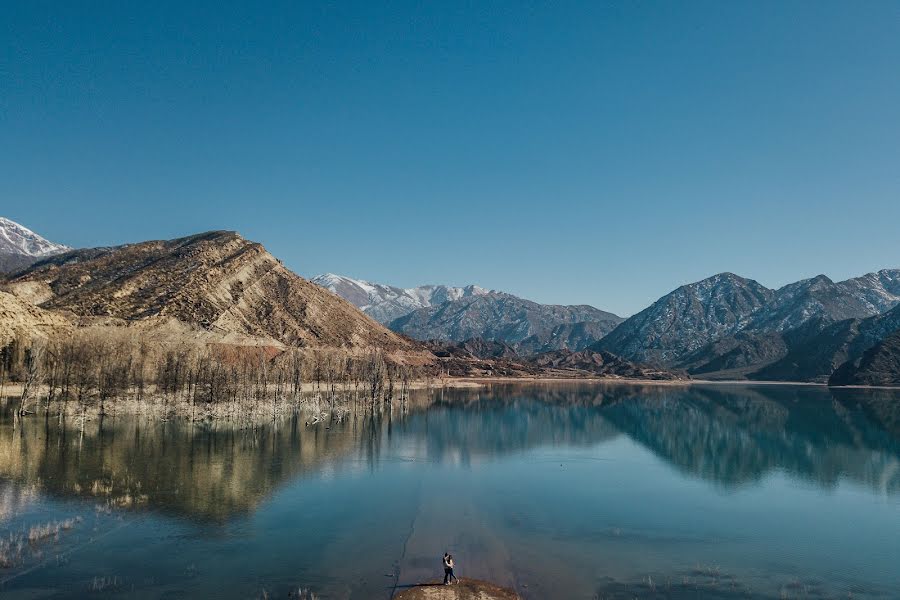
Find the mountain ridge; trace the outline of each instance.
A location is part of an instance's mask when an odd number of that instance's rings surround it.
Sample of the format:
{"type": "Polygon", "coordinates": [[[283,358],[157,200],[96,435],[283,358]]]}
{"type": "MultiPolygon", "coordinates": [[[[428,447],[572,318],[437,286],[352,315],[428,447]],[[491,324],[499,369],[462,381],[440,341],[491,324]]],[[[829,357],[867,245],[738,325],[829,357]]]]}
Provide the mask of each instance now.
{"type": "Polygon", "coordinates": [[[891,311],[900,304],[900,269],[884,269],[838,282],[821,275],[791,283],[774,290],[732,273],[723,273],[677,288],[625,322],[596,344],[595,348],[609,351],[629,359],[674,368],[683,368],[696,375],[765,379],[769,378],[824,381],[839,364],[865,349],[859,340],[875,343],[870,337],[854,337],[857,341],[847,347],[848,355],[835,350],[817,362],[804,359],[824,348],[841,347],[840,336],[853,336],[840,327],[850,327],[849,322],[872,319],[891,311]]]}
{"type": "Polygon", "coordinates": [[[417,351],[415,345],[383,327],[347,303],[290,271],[260,244],[250,241],[231,231],[211,231],[171,240],[156,240],[119,246],[70,251],[60,255],[46,257],[24,270],[7,277],[5,288],[21,297],[32,297],[41,309],[71,313],[80,318],[117,319],[126,323],[161,322],[172,319],[211,333],[236,339],[272,340],[273,345],[304,347],[330,347],[357,350],[368,347],[377,347],[390,351],[417,351]]]}
{"type": "Polygon", "coordinates": [[[26,267],[44,257],[62,253],[72,249],[67,246],[52,242],[41,236],[24,226],[7,218],[0,216],[0,273],[15,271],[26,267]]]}
{"type": "Polygon", "coordinates": [[[485,294],[489,291],[477,285],[453,286],[434,284],[423,285],[411,288],[403,288],[327,273],[312,278],[310,281],[325,288],[355,305],[377,321],[386,325],[395,319],[418,309],[466,297],[485,294]]]}
{"type": "Polygon", "coordinates": [[[427,285],[414,288],[402,288],[331,274],[316,276],[313,281],[346,299],[393,330],[421,341],[435,340],[461,342],[475,338],[509,343],[521,354],[532,354],[562,348],[581,350],[602,337],[624,319],[614,314],[586,305],[558,305],[537,303],[508,293],[472,285],[462,287],[427,285]]]}

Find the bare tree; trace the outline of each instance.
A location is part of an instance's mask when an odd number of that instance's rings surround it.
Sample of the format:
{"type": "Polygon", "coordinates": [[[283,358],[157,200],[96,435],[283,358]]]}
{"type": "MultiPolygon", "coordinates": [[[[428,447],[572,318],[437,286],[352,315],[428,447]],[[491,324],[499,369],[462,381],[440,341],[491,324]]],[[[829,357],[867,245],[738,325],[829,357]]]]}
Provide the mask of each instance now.
{"type": "Polygon", "coordinates": [[[43,343],[36,343],[24,351],[24,371],[23,386],[19,409],[17,412],[19,416],[23,416],[28,413],[27,408],[27,404],[33,394],[37,397],[41,381],[42,371],[42,362],[45,349],[43,343]]]}

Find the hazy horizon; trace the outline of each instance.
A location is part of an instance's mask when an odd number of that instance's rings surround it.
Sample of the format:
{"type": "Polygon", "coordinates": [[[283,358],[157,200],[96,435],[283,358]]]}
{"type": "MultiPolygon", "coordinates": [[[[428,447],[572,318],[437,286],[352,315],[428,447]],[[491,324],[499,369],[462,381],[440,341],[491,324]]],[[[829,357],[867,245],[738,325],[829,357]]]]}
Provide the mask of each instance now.
{"type": "Polygon", "coordinates": [[[724,4],[712,2],[550,6],[502,4],[473,8],[400,2],[385,6],[359,2],[332,6],[227,7],[217,5],[48,7],[26,4],[10,8],[0,33],[5,49],[0,91],[2,213],[54,242],[83,247],[177,237],[212,229],[230,229],[261,243],[290,268],[307,277],[328,272],[405,287],[434,283],[482,285],[545,303],[588,304],[628,317],[680,285],[728,270],[773,288],[822,273],[837,281],[900,264],[900,163],[896,142],[900,137],[900,7],[893,2],[843,3],[724,4]]]}

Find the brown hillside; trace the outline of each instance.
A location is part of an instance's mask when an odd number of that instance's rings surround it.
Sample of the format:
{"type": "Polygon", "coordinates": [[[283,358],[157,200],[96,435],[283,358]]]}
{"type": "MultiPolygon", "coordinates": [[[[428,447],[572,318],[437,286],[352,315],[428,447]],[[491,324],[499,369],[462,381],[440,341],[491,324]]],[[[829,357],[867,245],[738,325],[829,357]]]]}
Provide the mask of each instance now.
{"type": "Polygon", "coordinates": [[[418,350],[413,343],[379,325],[347,302],[291,272],[259,244],[246,240],[235,232],[216,231],[168,241],[152,241],[116,247],[73,251],[41,261],[12,277],[8,286],[11,291],[44,289],[50,291],[35,299],[42,309],[70,311],[80,317],[105,317],[140,323],[149,320],[175,320],[223,336],[251,336],[270,339],[285,346],[342,348],[350,350],[379,347],[391,352],[418,350]]]}
{"type": "Polygon", "coordinates": [[[17,297],[4,291],[0,291],[0,345],[6,344],[17,337],[22,337],[27,339],[44,338],[71,330],[72,324],[65,316],[49,311],[44,310],[17,297]]]}

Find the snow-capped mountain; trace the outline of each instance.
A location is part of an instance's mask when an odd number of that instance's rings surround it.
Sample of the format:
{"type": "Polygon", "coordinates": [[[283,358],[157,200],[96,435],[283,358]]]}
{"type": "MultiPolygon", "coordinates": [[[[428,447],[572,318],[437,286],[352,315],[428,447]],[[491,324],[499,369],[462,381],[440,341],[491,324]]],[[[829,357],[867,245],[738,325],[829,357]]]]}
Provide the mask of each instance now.
{"type": "Polygon", "coordinates": [[[24,267],[42,258],[65,252],[71,249],[67,246],[52,242],[35,233],[29,229],[7,218],[0,217],[0,271],[8,271],[24,267]]]}
{"type": "Polygon", "coordinates": [[[453,300],[414,311],[389,323],[390,329],[420,340],[436,340],[460,342],[476,338],[507,343],[523,356],[561,349],[579,351],[596,342],[622,322],[622,317],[587,305],[561,305],[539,304],[507,293],[492,291],[488,293],[453,300]]]}
{"type": "Polygon", "coordinates": [[[682,286],[658,300],[649,307],[629,318],[598,343],[598,348],[638,361],[659,364],[677,364],[680,359],[713,341],[741,329],[753,315],[772,300],[774,292],[755,281],[729,273],[721,273],[698,282],[682,286]]]}
{"type": "Polygon", "coordinates": [[[349,301],[374,318],[394,330],[416,339],[460,342],[477,338],[492,342],[508,343],[523,355],[558,349],[580,350],[600,339],[623,320],[618,316],[589,306],[566,306],[539,304],[510,294],[474,286],[456,287],[441,285],[429,285],[405,289],[326,273],[311,280],[349,301]]]}
{"type": "Polygon", "coordinates": [[[360,280],[328,273],[314,277],[311,281],[352,303],[375,320],[385,324],[419,309],[441,304],[445,302],[475,296],[487,294],[489,290],[473,285],[458,287],[439,285],[427,285],[411,288],[402,288],[360,280]]]}

